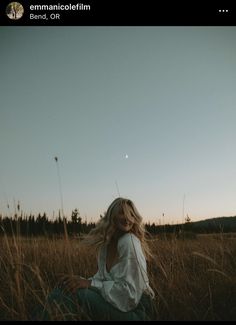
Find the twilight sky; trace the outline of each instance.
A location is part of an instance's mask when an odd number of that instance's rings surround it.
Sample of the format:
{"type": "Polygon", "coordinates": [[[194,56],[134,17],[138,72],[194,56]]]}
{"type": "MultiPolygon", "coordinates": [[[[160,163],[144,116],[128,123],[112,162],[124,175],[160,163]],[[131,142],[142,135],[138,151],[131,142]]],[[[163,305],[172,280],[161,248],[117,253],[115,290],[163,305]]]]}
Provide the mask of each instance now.
{"type": "Polygon", "coordinates": [[[20,202],[22,210],[26,213],[46,212],[50,216],[57,213],[61,206],[57,165],[53,157],[57,156],[65,215],[70,216],[72,210],[78,208],[82,217],[96,221],[114,199],[120,195],[132,199],[146,222],[182,222],[187,213],[193,221],[222,216],[236,215],[236,137],[235,129],[236,115],[236,27],[197,27],[192,26],[146,27],[79,26],[71,27],[26,27],[1,27],[0,80],[0,212],[8,213],[7,203],[10,207],[10,213],[14,213],[14,203],[20,202]]]}

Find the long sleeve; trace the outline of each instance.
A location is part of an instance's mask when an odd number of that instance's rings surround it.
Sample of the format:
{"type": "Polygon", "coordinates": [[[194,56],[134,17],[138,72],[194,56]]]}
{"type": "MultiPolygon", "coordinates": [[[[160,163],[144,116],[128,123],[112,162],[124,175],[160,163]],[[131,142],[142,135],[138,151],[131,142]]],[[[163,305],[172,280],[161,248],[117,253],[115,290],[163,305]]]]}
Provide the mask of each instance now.
{"type": "Polygon", "coordinates": [[[103,278],[102,271],[102,266],[92,279],[92,285],[97,287],[100,291],[104,299],[123,312],[129,311],[135,308],[138,304],[144,291],[148,286],[148,280],[146,270],[146,262],[139,239],[134,235],[128,232],[119,239],[117,248],[118,248],[119,261],[111,270],[109,274],[110,278],[103,278]]]}
{"type": "Polygon", "coordinates": [[[92,287],[96,287],[96,288],[100,289],[102,288],[104,279],[102,279],[102,278],[99,271],[92,277],[91,277],[87,279],[92,280],[91,285],[92,287]]]}

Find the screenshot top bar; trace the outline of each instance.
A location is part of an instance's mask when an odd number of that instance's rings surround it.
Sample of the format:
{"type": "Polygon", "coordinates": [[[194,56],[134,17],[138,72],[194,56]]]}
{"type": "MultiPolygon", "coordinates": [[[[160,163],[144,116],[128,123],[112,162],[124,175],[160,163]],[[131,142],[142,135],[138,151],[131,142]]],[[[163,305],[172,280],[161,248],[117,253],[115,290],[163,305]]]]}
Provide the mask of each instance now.
{"type": "Polygon", "coordinates": [[[171,3],[164,1],[147,0],[143,1],[125,0],[84,0],[54,1],[30,0],[4,1],[0,2],[0,25],[11,26],[32,26],[36,25],[57,26],[61,25],[78,26],[169,26],[203,26],[234,26],[236,20],[235,9],[233,5],[224,1],[220,3],[206,4],[206,1],[190,1],[186,3],[178,1],[171,3]]]}

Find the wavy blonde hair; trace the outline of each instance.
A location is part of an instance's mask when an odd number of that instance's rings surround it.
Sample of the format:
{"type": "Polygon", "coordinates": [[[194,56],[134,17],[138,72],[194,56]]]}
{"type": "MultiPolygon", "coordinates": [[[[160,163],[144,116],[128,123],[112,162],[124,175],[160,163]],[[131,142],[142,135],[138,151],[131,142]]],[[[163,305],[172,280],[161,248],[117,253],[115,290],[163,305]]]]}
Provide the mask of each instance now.
{"type": "Polygon", "coordinates": [[[104,215],[97,223],[94,229],[90,230],[89,234],[83,236],[81,243],[86,245],[90,245],[97,249],[98,251],[101,246],[110,241],[113,235],[117,231],[117,227],[115,223],[116,214],[119,208],[123,213],[127,219],[133,221],[133,226],[129,232],[132,233],[140,240],[144,255],[145,255],[146,259],[150,259],[152,256],[147,240],[147,233],[144,226],[142,222],[142,218],[140,214],[134,204],[131,200],[125,198],[119,197],[114,200],[110,205],[104,215]]]}

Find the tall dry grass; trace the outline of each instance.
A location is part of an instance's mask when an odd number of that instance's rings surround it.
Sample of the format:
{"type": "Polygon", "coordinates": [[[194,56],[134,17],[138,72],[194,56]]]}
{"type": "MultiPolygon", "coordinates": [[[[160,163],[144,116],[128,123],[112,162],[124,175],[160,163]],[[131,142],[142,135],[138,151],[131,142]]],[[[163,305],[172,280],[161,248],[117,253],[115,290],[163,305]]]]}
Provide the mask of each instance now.
{"type": "MultiPolygon", "coordinates": [[[[151,285],[156,293],[156,298],[154,302],[157,320],[236,320],[236,236],[220,234],[221,235],[198,235],[196,239],[178,239],[174,236],[170,238],[157,238],[150,241],[154,257],[153,261],[148,264],[151,285]]],[[[35,306],[44,303],[47,295],[52,289],[56,283],[60,274],[74,273],[86,277],[93,275],[96,271],[95,252],[81,247],[78,239],[70,239],[67,243],[65,239],[35,238],[24,238],[20,236],[11,237],[5,236],[0,238],[0,249],[1,253],[0,262],[0,320],[28,320],[35,306]]],[[[64,319],[63,312],[57,312],[55,319],[64,319]]],[[[76,315],[79,320],[81,315],[76,315]]]]}

